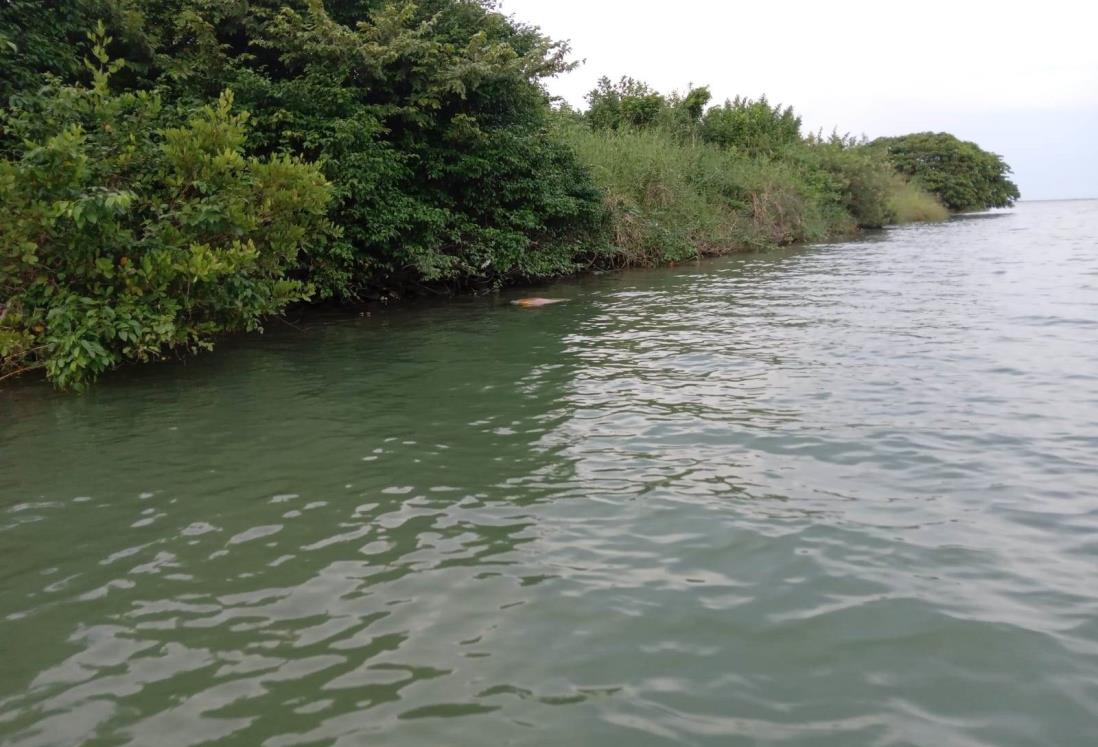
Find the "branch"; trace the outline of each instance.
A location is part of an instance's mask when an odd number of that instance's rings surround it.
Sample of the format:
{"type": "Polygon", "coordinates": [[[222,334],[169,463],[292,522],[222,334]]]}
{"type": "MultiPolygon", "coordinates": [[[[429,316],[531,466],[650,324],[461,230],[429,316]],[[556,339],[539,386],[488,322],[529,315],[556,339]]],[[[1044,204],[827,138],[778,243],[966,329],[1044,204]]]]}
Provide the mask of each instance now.
{"type": "Polygon", "coordinates": [[[44,363],[39,363],[21,368],[0,376],[0,383],[7,379],[44,367],[44,363]]]}

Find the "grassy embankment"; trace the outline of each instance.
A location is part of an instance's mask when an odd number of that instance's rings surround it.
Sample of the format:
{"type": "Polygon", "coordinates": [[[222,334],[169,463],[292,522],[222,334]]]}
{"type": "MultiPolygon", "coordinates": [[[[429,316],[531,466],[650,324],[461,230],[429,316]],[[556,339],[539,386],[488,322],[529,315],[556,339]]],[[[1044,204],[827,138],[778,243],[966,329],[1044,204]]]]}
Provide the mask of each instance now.
{"type": "Polygon", "coordinates": [[[863,228],[946,220],[951,213],[931,194],[895,172],[865,144],[847,148],[833,143],[796,142],[775,154],[753,155],[676,134],[663,128],[594,129],[566,119],[557,124],[557,135],[573,149],[602,191],[610,223],[610,238],[619,266],[648,265],[805,242],[816,242],[853,237],[863,228]]]}

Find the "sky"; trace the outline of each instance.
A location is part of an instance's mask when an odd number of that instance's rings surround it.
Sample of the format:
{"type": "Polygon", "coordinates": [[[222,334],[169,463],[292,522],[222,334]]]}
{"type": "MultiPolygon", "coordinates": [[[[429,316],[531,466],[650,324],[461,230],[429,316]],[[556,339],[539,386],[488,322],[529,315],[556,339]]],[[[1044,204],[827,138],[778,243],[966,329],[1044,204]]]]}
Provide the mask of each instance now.
{"type": "Polygon", "coordinates": [[[569,40],[580,69],[549,82],[550,91],[578,107],[600,76],[637,78],[664,92],[708,84],[716,102],[738,95],[767,95],[770,101],[791,104],[803,119],[805,131],[825,130],[874,137],[921,131],[947,131],[1003,156],[1013,169],[1024,199],[1098,198],[1098,1],[1045,0],[1038,2],[963,0],[875,0],[756,0],[749,2],[710,0],[500,0],[500,10],[558,40],[569,40]]]}

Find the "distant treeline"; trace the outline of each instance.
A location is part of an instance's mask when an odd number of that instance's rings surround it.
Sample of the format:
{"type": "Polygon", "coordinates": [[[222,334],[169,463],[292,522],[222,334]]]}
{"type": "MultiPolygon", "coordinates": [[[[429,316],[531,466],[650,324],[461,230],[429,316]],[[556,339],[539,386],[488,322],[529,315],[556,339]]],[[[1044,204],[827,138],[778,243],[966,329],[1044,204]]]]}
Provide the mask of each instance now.
{"type": "Polygon", "coordinates": [[[737,99],[712,107],[707,88],[664,96],[633,80],[601,81],[584,113],[553,105],[542,82],[570,68],[567,46],[494,11],[490,0],[231,0],[7,0],[0,5],[0,304],[0,378],[39,368],[61,387],[81,387],[120,363],[206,349],[223,333],[258,328],[263,320],[298,302],[384,300],[421,289],[489,288],[596,268],[675,261],[707,254],[848,235],[863,227],[946,217],[947,212],[1009,205],[1018,195],[1003,160],[948,135],[926,133],[868,143],[841,136],[804,136],[796,113],[764,100],[737,99]]]}

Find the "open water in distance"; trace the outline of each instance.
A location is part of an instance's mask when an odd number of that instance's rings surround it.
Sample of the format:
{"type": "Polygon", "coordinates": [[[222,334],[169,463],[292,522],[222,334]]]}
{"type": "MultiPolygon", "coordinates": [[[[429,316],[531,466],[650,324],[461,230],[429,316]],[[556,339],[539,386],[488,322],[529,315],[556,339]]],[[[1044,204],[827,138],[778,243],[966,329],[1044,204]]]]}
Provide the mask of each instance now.
{"type": "Polygon", "coordinates": [[[407,306],[367,317],[307,318],[303,332],[273,322],[267,334],[233,340],[198,360],[132,369],[110,376],[86,396],[61,395],[28,380],[0,392],[0,745],[98,745],[340,745],[908,745],[982,747],[1098,744],[1098,202],[1024,203],[1010,213],[888,231],[858,242],[736,257],[685,267],[600,276],[538,290],[571,302],[531,311],[486,298],[407,306]]]}

